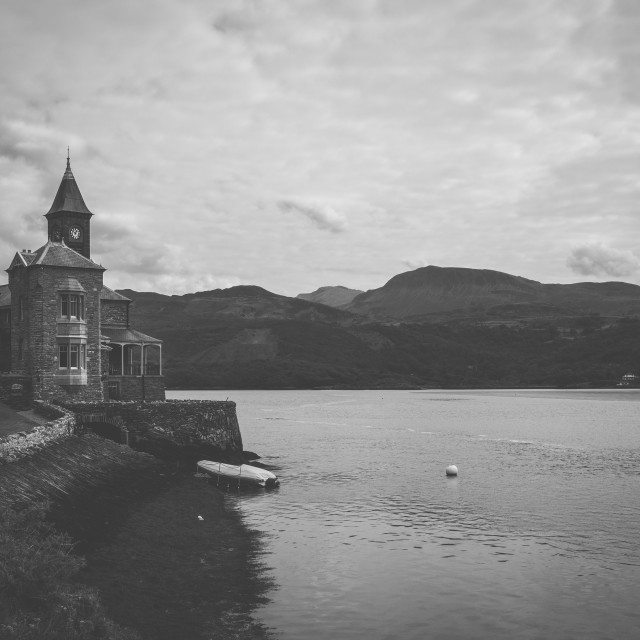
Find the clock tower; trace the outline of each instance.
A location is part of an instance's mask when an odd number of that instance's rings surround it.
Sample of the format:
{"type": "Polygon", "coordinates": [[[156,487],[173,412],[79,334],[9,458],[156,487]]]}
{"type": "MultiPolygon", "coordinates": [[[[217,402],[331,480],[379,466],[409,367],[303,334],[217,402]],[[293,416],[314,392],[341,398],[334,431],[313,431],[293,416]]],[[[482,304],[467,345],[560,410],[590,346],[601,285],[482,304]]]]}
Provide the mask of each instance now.
{"type": "Polygon", "coordinates": [[[70,167],[70,159],[68,153],[66,170],[63,177],[49,212],[45,216],[48,221],[48,237],[51,242],[62,242],[85,257],[90,259],[90,220],[93,214],[87,208],[70,167]]]}

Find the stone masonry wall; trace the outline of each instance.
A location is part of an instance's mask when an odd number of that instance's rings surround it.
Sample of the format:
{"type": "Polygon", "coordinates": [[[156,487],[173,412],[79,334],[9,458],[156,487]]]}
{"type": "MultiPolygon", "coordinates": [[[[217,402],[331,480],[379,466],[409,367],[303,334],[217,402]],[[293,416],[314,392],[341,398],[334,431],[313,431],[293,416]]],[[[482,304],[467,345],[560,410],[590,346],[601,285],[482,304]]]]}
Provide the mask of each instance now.
{"type": "Polygon", "coordinates": [[[67,438],[74,434],[76,426],[76,419],[74,414],[62,408],[36,401],[34,410],[51,420],[45,424],[34,426],[32,429],[8,435],[0,439],[0,465],[5,464],[30,455],[50,443],[59,440],[67,438]]]}
{"type": "Polygon", "coordinates": [[[120,386],[120,400],[125,401],[139,400],[143,398],[148,401],[156,401],[165,399],[165,395],[164,376],[124,376],[111,376],[110,379],[119,382],[120,386]]]}
{"type": "Polygon", "coordinates": [[[80,422],[93,420],[97,416],[103,415],[109,422],[122,421],[127,429],[140,438],[146,437],[171,443],[180,447],[205,447],[223,454],[241,454],[243,445],[234,402],[225,401],[169,400],[161,402],[64,402],[60,405],[75,414],[80,422]]]}
{"type": "Polygon", "coordinates": [[[30,403],[32,391],[31,387],[32,381],[30,377],[21,375],[2,373],[0,376],[0,401],[8,405],[18,408],[25,409],[30,407],[30,403]]]}
{"type": "Polygon", "coordinates": [[[13,316],[18,318],[12,338],[12,360],[15,371],[31,374],[34,380],[33,389],[34,397],[46,400],[63,398],[89,400],[103,400],[101,373],[100,332],[100,292],[102,288],[102,270],[56,267],[43,268],[27,267],[14,269],[10,275],[10,284],[12,295],[13,316]],[[59,283],[67,275],[79,281],[85,290],[85,318],[87,334],[87,385],[59,385],[56,379],[58,372],[58,360],[57,321],[59,313],[59,283]],[[23,319],[19,319],[19,297],[25,300],[23,319]],[[21,337],[24,341],[22,359],[18,358],[19,352],[18,344],[21,337]]]}
{"type": "Polygon", "coordinates": [[[101,321],[103,326],[119,326],[126,327],[128,324],[128,315],[127,308],[129,303],[125,301],[103,300],[101,302],[101,321]]]}

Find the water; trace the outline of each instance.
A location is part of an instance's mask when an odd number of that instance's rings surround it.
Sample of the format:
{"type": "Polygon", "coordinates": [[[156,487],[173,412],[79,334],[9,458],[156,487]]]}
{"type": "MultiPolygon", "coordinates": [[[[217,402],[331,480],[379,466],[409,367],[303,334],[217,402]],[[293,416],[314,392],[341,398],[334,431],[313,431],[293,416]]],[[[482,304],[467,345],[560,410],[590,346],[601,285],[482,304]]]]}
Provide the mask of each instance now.
{"type": "Polygon", "coordinates": [[[265,562],[277,587],[269,593],[270,603],[257,610],[256,618],[283,640],[427,638],[545,638],[615,639],[640,637],[640,393],[635,391],[568,392],[552,391],[411,392],[407,391],[213,391],[171,393],[172,397],[235,399],[245,446],[279,468],[280,490],[229,495],[228,500],[239,509],[248,525],[265,533],[265,562]],[[459,477],[446,478],[444,471],[448,464],[458,464],[459,477]]]}

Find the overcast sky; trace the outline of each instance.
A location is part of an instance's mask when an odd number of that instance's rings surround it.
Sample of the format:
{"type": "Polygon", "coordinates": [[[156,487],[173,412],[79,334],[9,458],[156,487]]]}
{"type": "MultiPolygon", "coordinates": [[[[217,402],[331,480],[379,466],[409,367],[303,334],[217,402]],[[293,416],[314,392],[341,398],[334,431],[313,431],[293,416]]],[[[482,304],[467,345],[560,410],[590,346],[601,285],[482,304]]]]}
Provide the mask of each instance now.
{"type": "Polygon", "coordinates": [[[545,282],[622,280],[640,284],[640,2],[636,0],[191,0],[0,0],[0,257],[7,267],[16,249],[40,247],[46,240],[46,214],[64,172],[68,144],[73,171],[92,218],[92,257],[106,267],[105,282],[111,287],[179,293],[254,283],[280,294],[294,295],[328,285],[375,289],[396,274],[429,264],[493,269],[545,282]]]}

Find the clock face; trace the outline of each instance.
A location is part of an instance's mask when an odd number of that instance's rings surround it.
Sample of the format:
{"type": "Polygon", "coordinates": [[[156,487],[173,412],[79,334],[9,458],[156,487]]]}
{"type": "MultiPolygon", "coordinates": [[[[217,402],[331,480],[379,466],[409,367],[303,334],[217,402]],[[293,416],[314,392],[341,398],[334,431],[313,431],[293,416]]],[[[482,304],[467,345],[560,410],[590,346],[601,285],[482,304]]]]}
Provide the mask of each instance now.
{"type": "Polygon", "coordinates": [[[54,241],[59,242],[61,239],[62,235],[60,227],[55,226],[52,232],[52,237],[54,241]]]}
{"type": "Polygon", "coordinates": [[[69,231],[69,233],[70,239],[75,240],[79,240],[81,236],[81,232],[80,228],[76,226],[72,226],[69,231]]]}

